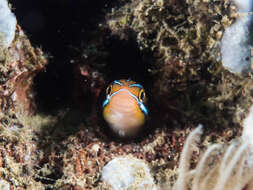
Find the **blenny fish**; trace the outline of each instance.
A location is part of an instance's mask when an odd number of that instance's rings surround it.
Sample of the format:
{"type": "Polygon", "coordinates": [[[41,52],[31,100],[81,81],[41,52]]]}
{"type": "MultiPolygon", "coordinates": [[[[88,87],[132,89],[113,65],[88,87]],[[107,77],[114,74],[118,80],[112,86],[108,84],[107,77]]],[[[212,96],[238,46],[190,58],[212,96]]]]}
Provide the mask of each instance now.
{"type": "Polygon", "coordinates": [[[130,137],[135,136],[145,123],[148,115],[148,110],[146,104],[147,100],[146,96],[145,91],[142,85],[135,82],[131,80],[115,80],[107,87],[106,92],[106,97],[103,103],[102,108],[103,106],[102,114],[106,122],[112,129],[115,132],[120,136],[125,137],[130,137]]]}

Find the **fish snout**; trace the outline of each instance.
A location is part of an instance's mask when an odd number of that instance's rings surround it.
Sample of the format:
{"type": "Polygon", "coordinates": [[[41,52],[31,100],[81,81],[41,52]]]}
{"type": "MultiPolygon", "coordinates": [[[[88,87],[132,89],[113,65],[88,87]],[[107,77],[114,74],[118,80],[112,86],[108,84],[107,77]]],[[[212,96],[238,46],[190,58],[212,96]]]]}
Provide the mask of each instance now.
{"type": "Polygon", "coordinates": [[[111,97],[109,102],[107,106],[105,107],[103,111],[103,115],[105,120],[113,130],[121,136],[128,136],[135,135],[145,123],[145,116],[143,112],[141,110],[138,104],[137,98],[130,94],[129,92],[125,91],[121,91],[111,97]]]}

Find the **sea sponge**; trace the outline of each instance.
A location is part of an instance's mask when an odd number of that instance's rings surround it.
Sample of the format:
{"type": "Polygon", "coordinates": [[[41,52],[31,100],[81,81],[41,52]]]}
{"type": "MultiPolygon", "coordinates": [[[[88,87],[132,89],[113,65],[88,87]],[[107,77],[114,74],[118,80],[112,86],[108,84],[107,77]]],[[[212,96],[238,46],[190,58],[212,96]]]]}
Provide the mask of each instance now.
{"type": "Polygon", "coordinates": [[[251,65],[251,50],[253,47],[253,42],[251,38],[250,29],[253,22],[253,17],[250,13],[251,8],[252,4],[251,0],[234,0],[239,10],[240,15],[239,16],[234,24],[226,29],[222,38],[221,48],[222,62],[225,68],[232,72],[237,73],[242,73],[247,72],[253,69],[251,65]]]}
{"type": "Polygon", "coordinates": [[[8,6],[8,4],[6,0],[0,0],[0,37],[0,46],[9,47],[11,43],[15,36],[15,31],[17,22],[16,19],[15,15],[13,14],[8,6]]]}
{"type": "Polygon", "coordinates": [[[9,190],[10,188],[10,184],[5,181],[6,180],[0,179],[0,189],[3,190],[9,190]]]}
{"type": "Polygon", "coordinates": [[[145,162],[132,156],[126,156],[124,157],[119,157],[115,158],[111,161],[105,166],[104,167],[102,171],[102,179],[105,183],[109,184],[112,188],[112,190],[125,190],[129,189],[142,190],[157,190],[152,177],[150,173],[149,169],[145,162]]]}

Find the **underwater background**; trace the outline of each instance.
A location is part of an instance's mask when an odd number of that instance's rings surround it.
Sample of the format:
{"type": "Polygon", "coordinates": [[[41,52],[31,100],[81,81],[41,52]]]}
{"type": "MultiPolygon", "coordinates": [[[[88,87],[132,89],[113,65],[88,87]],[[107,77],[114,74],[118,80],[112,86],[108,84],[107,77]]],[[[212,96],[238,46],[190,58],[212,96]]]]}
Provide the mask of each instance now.
{"type": "MultiPolygon", "coordinates": [[[[248,164],[252,159],[252,144],[244,144],[242,136],[245,119],[249,114],[253,101],[252,59],[251,49],[253,42],[251,5],[246,12],[247,24],[243,25],[243,33],[236,38],[229,34],[225,43],[223,37],[226,30],[244,16],[238,3],[231,0],[118,0],[91,1],[77,0],[33,1],[25,0],[19,1],[9,0],[11,10],[16,17],[17,23],[14,39],[8,47],[0,46],[0,168],[2,189],[73,189],[77,190],[94,189],[117,189],[113,183],[119,181],[122,189],[194,189],[199,182],[196,177],[180,176],[182,171],[181,157],[185,156],[185,167],[187,171],[204,165],[203,173],[199,175],[199,179],[206,179],[208,183],[199,185],[199,189],[218,189],[222,186],[214,186],[215,182],[220,183],[216,176],[218,168],[223,168],[222,159],[227,154],[232,156],[225,159],[228,163],[237,155],[241,156],[234,168],[243,168],[241,174],[229,175],[228,181],[240,181],[239,185],[225,183],[227,189],[253,189],[252,178],[252,165],[248,164]],[[125,139],[116,135],[104,124],[101,114],[107,86],[113,81],[121,79],[131,79],[142,85],[146,93],[149,113],[146,124],[137,136],[125,139]],[[129,176],[122,175],[122,182],[114,175],[121,166],[113,166],[111,171],[107,164],[116,158],[127,162],[140,170],[131,170],[129,176]],[[214,147],[205,164],[199,164],[207,151],[214,144],[220,144],[214,147]],[[239,55],[239,65],[247,65],[241,69],[233,69],[239,55]],[[209,178],[204,178],[208,170],[213,172],[209,178]],[[193,134],[187,146],[186,139],[189,134],[193,134]],[[197,126],[202,125],[201,139],[197,126]],[[184,186],[177,186],[184,177],[184,186]],[[110,179],[117,178],[112,182],[106,178],[107,174],[110,179]],[[183,151],[183,147],[188,147],[189,151],[183,151]],[[147,186],[139,185],[148,181],[147,186]],[[241,154],[237,154],[236,150],[242,150],[241,154]],[[241,42],[241,36],[246,38],[241,42]]],[[[130,172],[122,166],[124,173],[130,172]]],[[[0,34],[2,25],[0,15],[0,34]]]]}

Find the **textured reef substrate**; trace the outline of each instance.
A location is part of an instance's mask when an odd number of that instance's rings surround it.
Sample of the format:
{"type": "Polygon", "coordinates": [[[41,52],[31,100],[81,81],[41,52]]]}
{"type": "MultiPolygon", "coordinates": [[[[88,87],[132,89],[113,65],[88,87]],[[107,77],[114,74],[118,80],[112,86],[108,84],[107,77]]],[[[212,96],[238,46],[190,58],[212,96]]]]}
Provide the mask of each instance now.
{"type": "Polygon", "coordinates": [[[204,134],[192,157],[191,165],[195,166],[200,156],[209,145],[215,143],[227,143],[241,135],[243,118],[245,118],[252,103],[252,79],[248,76],[238,76],[224,69],[220,60],[220,41],[226,28],[232,24],[237,16],[237,7],[229,0],[206,1],[190,0],[157,1],[147,0],[123,1],[98,2],[89,6],[78,1],[74,3],[62,2],[39,2],[39,6],[29,9],[28,2],[24,2],[23,7],[17,2],[12,2],[19,26],[17,26],[15,38],[9,48],[1,51],[0,60],[1,64],[0,71],[1,128],[0,143],[0,172],[3,180],[7,181],[11,188],[21,189],[73,189],[77,190],[92,189],[109,189],[100,179],[103,166],[117,156],[130,155],[143,160],[148,164],[157,187],[168,187],[175,183],[179,158],[187,135],[201,122],[204,127],[204,134]],[[102,128],[99,115],[100,103],[106,84],[113,80],[128,77],[142,83],[148,93],[150,116],[144,131],[136,139],[124,140],[115,137],[102,128]],[[21,9],[25,10],[39,20],[30,20],[21,9]],[[49,16],[57,14],[56,19],[49,16]],[[27,31],[28,38],[22,29],[27,31]],[[36,49],[32,46],[43,46],[36,49]]]}

